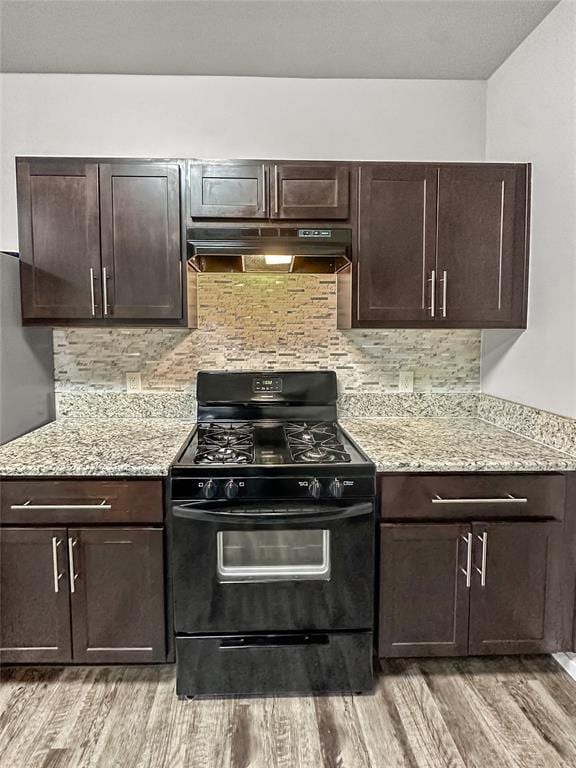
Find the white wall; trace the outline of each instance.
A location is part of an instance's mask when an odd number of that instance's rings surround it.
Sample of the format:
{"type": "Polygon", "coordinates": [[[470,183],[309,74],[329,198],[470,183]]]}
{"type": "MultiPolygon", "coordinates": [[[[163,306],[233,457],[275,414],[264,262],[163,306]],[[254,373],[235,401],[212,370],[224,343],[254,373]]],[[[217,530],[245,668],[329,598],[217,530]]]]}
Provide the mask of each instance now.
{"type": "Polygon", "coordinates": [[[255,78],[87,75],[6,75],[0,76],[2,92],[1,123],[0,249],[17,250],[14,156],[27,154],[185,157],[190,156],[223,157],[333,158],[399,160],[483,160],[485,145],[485,81],[388,80],[318,80],[255,78]]]}
{"type": "Polygon", "coordinates": [[[533,161],[532,233],[528,330],[523,333],[488,331],[483,333],[482,368],[482,392],[576,418],[576,4],[571,0],[563,0],[488,81],[487,110],[487,161],[533,161]]]}

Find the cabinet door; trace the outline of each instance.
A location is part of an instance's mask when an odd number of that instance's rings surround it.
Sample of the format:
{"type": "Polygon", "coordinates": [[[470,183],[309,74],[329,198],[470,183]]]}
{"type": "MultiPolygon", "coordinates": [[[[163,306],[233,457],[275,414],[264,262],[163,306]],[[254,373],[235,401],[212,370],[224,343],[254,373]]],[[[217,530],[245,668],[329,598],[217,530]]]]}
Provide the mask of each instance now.
{"type": "Polygon", "coordinates": [[[381,528],[381,564],[379,642],[379,657],[448,656],[465,655],[467,651],[469,591],[466,580],[468,541],[471,526],[454,524],[442,525],[437,524],[397,525],[383,524],[381,528]]]}
{"type": "Polygon", "coordinates": [[[69,529],[68,545],[70,554],[71,581],[75,584],[71,595],[74,661],[85,663],[105,663],[156,662],[165,660],[165,628],[163,572],[163,532],[157,529],[111,528],[69,529]]]}
{"type": "Polygon", "coordinates": [[[0,658],[3,663],[58,663],[71,661],[71,640],[68,573],[66,547],[66,529],[2,528],[0,532],[0,658]]]}
{"type": "Polygon", "coordinates": [[[497,523],[473,524],[474,562],[471,596],[469,650],[471,654],[503,654],[548,653],[561,650],[562,626],[561,572],[562,566],[562,523],[497,523]]]}
{"type": "Polygon", "coordinates": [[[445,322],[469,326],[497,326],[518,327],[525,326],[527,257],[526,220],[526,166],[486,166],[469,166],[441,167],[438,176],[437,269],[438,317],[445,322]]]}
{"type": "Polygon", "coordinates": [[[436,179],[436,169],[423,165],[380,164],[360,166],[359,246],[357,269],[356,326],[397,326],[404,327],[428,324],[431,316],[431,279],[435,255],[436,179]]]}
{"type": "Polygon", "coordinates": [[[194,218],[244,218],[259,219],[266,218],[268,214],[267,165],[260,162],[192,163],[188,164],[190,215],[194,218]]]}
{"type": "Polygon", "coordinates": [[[347,166],[317,163],[299,164],[280,164],[273,165],[272,174],[272,217],[282,219],[316,220],[345,219],[349,218],[349,200],[350,172],[347,166]]]}
{"type": "Polygon", "coordinates": [[[100,165],[101,232],[102,237],[103,316],[118,319],[177,320],[182,317],[182,285],[181,281],[179,169],[177,164],[154,163],[138,165],[120,164],[100,165]]]}
{"type": "Polygon", "coordinates": [[[17,188],[21,268],[22,312],[24,320],[88,319],[101,316],[100,287],[100,245],[98,183],[98,165],[77,160],[39,160],[17,160],[17,188]]]}

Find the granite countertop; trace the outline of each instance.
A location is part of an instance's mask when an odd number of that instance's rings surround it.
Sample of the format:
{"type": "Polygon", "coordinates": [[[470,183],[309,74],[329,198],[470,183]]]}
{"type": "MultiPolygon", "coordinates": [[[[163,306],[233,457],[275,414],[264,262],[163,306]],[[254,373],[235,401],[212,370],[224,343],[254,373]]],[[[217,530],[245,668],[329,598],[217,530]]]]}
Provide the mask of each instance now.
{"type": "Polygon", "coordinates": [[[0,476],[166,476],[171,464],[193,427],[193,422],[169,419],[64,419],[55,421],[7,444],[0,447],[0,476]]]}
{"type": "Polygon", "coordinates": [[[377,418],[341,419],[340,423],[357,443],[374,462],[379,472],[464,472],[487,471],[503,472],[528,471],[576,471],[576,457],[546,446],[477,418],[425,418],[377,418]]]}
{"type": "MultiPolygon", "coordinates": [[[[576,471],[576,457],[538,443],[477,418],[389,418],[343,418],[340,423],[374,462],[379,472],[576,471]]],[[[0,476],[166,476],[173,461],[194,426],[194,422],[174,419],[128,418],[91,419],[65,418],[51,423],[0,447],[0,476]]]]}

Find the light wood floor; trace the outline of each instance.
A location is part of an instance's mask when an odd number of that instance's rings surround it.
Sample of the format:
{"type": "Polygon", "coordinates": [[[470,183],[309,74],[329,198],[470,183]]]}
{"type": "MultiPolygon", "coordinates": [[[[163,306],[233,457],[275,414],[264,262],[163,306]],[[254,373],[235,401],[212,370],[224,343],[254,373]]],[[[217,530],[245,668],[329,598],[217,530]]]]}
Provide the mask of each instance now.
{"type": "Polygon", "coordinates": [[[524,768],[563,768],[576,766],[576,683],[549,657],[398,661],[385,664],[374,696],[241,699],[182,702],[175,697],[173,667],[73,668],[5,668],[0,689],[0,767],[5,768],[215,768],[524,768]]]}

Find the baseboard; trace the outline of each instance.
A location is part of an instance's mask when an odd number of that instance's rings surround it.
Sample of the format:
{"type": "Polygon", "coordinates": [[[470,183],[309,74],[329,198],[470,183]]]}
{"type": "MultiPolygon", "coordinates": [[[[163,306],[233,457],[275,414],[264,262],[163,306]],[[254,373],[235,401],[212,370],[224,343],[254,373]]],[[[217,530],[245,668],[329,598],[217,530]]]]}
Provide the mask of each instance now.
{"type": "Polygon", "coordinates": [[[561,653],[553,654],[553,658],[565,669],[572,678],[576,680],[576,653],[565,653],[561,653]]]}

